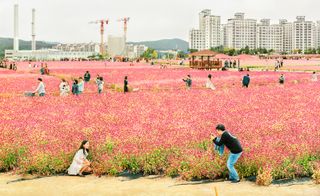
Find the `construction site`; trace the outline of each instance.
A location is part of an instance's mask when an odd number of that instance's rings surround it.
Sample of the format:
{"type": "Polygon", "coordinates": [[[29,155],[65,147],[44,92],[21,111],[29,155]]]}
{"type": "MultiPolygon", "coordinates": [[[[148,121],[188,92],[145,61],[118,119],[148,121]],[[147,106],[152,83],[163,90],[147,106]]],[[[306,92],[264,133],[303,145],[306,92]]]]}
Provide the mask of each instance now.
{"type": "Polygon", "coordinates": [[[141,54],[141,50],[144,51],[148,48],[144,46],[126,46],[127,39],[128,25],[130,18],[128,17],[121,18],[115,21],[110,22],[119,22],[123,23],[123,35],[108,35],[107,32],[110,21],[109,19],[101,19],[89,22],[88,24],[95,25],[99,28],[100,43],[73,43],[69,44],[63,43],[58,44],[52,48],[49,49],[45,48],[37,48],[36,43],[36,10],[32,8],[31,35],[32,35],[31,50],[19,50],[19,5],[15,3],[14,8],[14,17],[13,21],[14,25],[13,44],[13,50],[5,50],[5,58],[9,60],[21,61],[32,60],[36,61],[43,60],[85,60],[93,57],[97,57],[101,59],[112,58],[137,58],[141,54]],[[107,34],[107,42],[104,40],[107,34]]]}

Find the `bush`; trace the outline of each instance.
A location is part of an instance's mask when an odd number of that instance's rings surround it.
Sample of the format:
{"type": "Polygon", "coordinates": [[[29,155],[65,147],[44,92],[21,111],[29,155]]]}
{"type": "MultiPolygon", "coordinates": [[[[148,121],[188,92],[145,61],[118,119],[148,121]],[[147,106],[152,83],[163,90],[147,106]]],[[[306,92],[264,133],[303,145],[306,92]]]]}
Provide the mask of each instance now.
{"type": "Polygon", "coordinates": [[[160,174],[164,172],[166,167],[167,167],[167,158],[168,154],[167,151],[166,151],[162,149],[157,149],[152,152],[147,154],[143,157],[142,166],[142,168],[144,175],[151,174],[160,174]]]}
{"type": "Polygon", "coordinates": [[[320,184],[320,162],[316,163],[314,163],[313,169],[313,173],[312,178],[316,184],[320,184]]]}
{"type": "Polygon", "coordinates": [[[4,148],[0,149],[0,171],[9,171],[19,166],[21,164],[19,163],[21,159],[25,154],[27,150],[25,147],[16,148],[14,147],[2,147],[4,148]]]}
{"type": "Polygon", "coordinates": [[[265,169],[260,168],[258,172],[257,181],[256,179],[256,184],[262,186],[269,186],[272,182],[273,179],[272,174],[272,169],[270,168],[263,168],[265,169]]]}
{"type": "Polygon", "coordinates": [[[70,156],[67,155],[62,153],[60,155],[54,156],[48,154],[42,153],[33,157],[29,157],[24,159],[21,167],[21,171],[24,173],[33,174],[37,174],[46,176],[54,174],[64,173],[66,171],[70,164],[70,156]]]}

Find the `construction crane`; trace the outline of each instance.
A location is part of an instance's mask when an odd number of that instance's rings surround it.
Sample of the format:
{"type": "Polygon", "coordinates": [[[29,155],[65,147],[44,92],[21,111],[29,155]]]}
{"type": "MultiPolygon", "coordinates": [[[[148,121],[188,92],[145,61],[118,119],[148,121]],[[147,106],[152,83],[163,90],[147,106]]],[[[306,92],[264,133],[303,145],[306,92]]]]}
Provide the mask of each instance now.
{"type": "Polygon", "coordinates": [[[124,40],[126,44],[127,33],[127,29],[128,21],[131,19],[128,17],[124,17],[126,18],[119,19],[118,22],[124,22],[124,40]]]}
{"type": "Polygon", "coordinates": [[[109,24],[109,20],[108,19],[104,20],[105,19],[101,20],[100,20],[89,22],[89,24],[100,24],[100,31],[101,37],[100,50],[100,54],[103,55],[105,54],[104,36],[104,26],[109,24]]]}

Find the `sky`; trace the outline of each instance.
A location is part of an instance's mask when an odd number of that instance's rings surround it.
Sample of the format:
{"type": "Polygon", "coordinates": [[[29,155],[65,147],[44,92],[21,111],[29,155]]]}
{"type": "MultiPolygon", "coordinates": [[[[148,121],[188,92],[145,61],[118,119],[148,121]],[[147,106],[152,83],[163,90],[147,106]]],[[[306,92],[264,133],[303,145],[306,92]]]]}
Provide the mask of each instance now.
{"type": "Polygon", "coordinates": [[[306,19],[315,21],[320,20],[320,0],[221,0],[118,0],[0,0],[0,37],[12,37],[13,33],[13,5],[18,1],[19,5],[19,34],[21,39],[27,40],[31,40],[31,26],[32,8],[36,9],[36,40],[55,41],[64,43],[99,42],[100,36],[99,25],[89,24],[90,21],[94,21],[100,19],[109,19],[111,24],[107,26],[105,35],[112,35],[119,36],[123,34],[123,23],[117,22],[118,19],[125,17],[130,17],[127,37],[128,41],[146,41],[164,39],[179,38],[188,41],[188,35],[190,28],[198,28],[198,13],[204,9],[211,9],[213,15],[221,16],[222,23],[226,23],[227,19],[232,18],[236,12],[244,12],[246,18],[253,18],[259,20],[263,18],[267,18],[271,19],[272,23],[278,23],[278,20],[284,18],[294,22],[296,16],[301,15],[306,16],[306,19]]]}

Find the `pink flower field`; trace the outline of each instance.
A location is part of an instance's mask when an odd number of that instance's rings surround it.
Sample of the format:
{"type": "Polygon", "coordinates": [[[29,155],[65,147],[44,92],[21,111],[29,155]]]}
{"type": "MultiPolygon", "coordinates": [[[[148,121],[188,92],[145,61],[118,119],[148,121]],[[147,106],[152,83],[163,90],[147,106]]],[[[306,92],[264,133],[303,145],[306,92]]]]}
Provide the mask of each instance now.
{"type": "Polygon", "coordinates": [[[271,169],[273,178],[276,179],[311,176],[313,172],[313,165],[320,161],[320,82],[310,82],[311,73],[283,73],[287,79],[284,87],[278,84],[279,72],[249,72],[252,81],[248,89],[241,88],[241,78],[248,72],[237,72],[203,71],[180,68],[163,70],[156,66],[141,64],[133,65],[117,63],[88,62],[49,62],[50,76],[42,77],[46,85],[47,95],[43,97],[24,97],[22,93],[36,89],[39,69],[29,69],[26,63],[19,63],[17,72],[0,69],[0,170],[47,175],[62,173],[67,169],[82,140],[87,139],[91,142],[90,157],[94,164],[94,172],[98,175],[117,175],[125,171],[146,174],[162,174],[170,176],[179,176],[187,180],[224,178],[227,174],[226,161],[228,152],[221,158],[213,150],[213,146],[210,140],[210,133],[215,133],[215,126],[219,123],[225,124],[228,130],[238,137],[244,148],[244,152],[237,165],[241,177],[257,176],[259,170],[271,169]],[[61,78],[67,78],[71,84],[71,78],[83,76],[86,70],[90,71],[93,79],[99,74],[104,77],[106,84],[104,93],[98,96],[96,84],[92,81],[86,85],[84,94],[77,96],[59,97],[59,83],[61,78]],[[140,90],[126,94],[120,93],[125,75],[129,76],[129,86],[140,90]],[[213,81],[217,88],[214,92],[203,87],[209,73],[213,75],[213,81]],[[187,74],[191,74],[193,81],[193,89],[187,91],[182,80],[187,74]]]}

